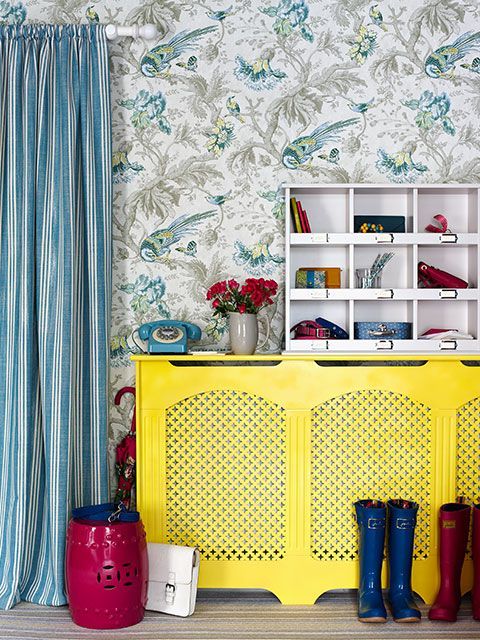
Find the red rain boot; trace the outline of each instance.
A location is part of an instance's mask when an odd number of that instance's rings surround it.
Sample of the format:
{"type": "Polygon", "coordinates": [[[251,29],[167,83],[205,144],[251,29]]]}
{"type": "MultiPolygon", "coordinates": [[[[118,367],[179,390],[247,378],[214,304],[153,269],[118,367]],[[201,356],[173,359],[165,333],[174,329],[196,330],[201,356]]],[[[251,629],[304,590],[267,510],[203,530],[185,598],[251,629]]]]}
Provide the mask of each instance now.
{"type": "Polygon", "coordinates": [[[434,604],[429,612],[429,620],[456,622],[461,597],[460,580],[468,538],[470,514],[470,505],[458,503],[447,503],[440,508],[440,569],[441,579],[440,588],[434,604]]]}
{"type": "Polygon", "coordinates": [[[473,507],[472,550],[474,571],[474,578],[472,592],[472,606],[473,618],[476,620],[480,620],[480,504],[478,504],[473,507]]]}

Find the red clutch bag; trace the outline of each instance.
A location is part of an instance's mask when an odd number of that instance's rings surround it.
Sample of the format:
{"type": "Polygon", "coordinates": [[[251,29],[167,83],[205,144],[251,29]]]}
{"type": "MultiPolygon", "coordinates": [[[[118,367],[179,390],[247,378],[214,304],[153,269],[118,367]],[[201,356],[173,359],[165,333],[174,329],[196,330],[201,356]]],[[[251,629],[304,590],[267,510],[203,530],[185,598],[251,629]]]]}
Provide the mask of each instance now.
{"type": "Polygon", "coordinates": [[[425,288],[450,288],[455,289],[468,287],[468,283],[461,279],[447,272],[428,265],[423,262],[419,262],[418,267],[418,274],[419,282],[422,283],[425,288]]]}

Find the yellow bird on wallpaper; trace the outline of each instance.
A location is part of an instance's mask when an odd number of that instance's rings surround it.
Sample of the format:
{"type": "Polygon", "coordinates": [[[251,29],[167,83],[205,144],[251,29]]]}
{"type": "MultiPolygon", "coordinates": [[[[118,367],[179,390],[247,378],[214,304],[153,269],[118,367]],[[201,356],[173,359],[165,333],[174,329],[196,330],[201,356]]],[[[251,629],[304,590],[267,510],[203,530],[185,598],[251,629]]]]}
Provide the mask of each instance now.
{"type": "Polygon", "coordinates": [[[169,71],[172,61],[185,52],[194,48],[194,43],[201,38],[211,32],[217,30],[217,26],[210,26],[198,29],[189,32],[185,30],[180,32],[171,38],[168,43],[163,43],[159,44],[149,51],[141,60],[141,71],[145,76],[152,77],[157,77],[169,71]]]}

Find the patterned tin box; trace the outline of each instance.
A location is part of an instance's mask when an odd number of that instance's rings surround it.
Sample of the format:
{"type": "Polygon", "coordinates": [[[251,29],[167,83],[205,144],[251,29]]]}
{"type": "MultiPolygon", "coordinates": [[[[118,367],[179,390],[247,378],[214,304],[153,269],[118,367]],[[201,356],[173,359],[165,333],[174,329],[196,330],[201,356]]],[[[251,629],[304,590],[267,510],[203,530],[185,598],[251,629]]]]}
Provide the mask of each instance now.
{"type": "Polygon", "coordinates": [[[312,288],[314,289],[326,287],[326,275],[324,270],[313,268],[301,268],[297,270],[296,275],[295,284],[296,288],[312,288]]]}
{"type": "Polygon", "coordinates": [[[354,322],[354,335],[355,339],[372,340],[384,339],[403,340],[411,339],[412,335],[412,323],[406,322],[354,322]]]}
{"type": "MultiPolygon", "coordinates": [[[[296,283],[299,273],[306,271],[307,272],[324,273],[325,282],[323,285],[314,287],[312,288],[340,288],[341,284],[341,269],[337,267],[302,267],[297,270],[296,275],[296,283]]],[[[296,285],[297,288],[305,288],[307,287],[297,284],[296,285]]]]}

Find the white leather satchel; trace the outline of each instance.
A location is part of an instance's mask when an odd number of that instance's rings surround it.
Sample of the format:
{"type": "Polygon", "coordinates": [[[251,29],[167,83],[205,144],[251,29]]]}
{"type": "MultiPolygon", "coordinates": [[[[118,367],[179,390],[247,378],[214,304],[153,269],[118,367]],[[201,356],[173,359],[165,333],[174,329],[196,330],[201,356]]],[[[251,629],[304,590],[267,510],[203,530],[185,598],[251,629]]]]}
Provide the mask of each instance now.
{"type": "Polygon", "coordinates": [[[195,608],[199,571],[200,555],[197,549],[188,547],[155,543],[148,543],[149,576],[147,609],[184,617],[192,615],[195,608]]]}

